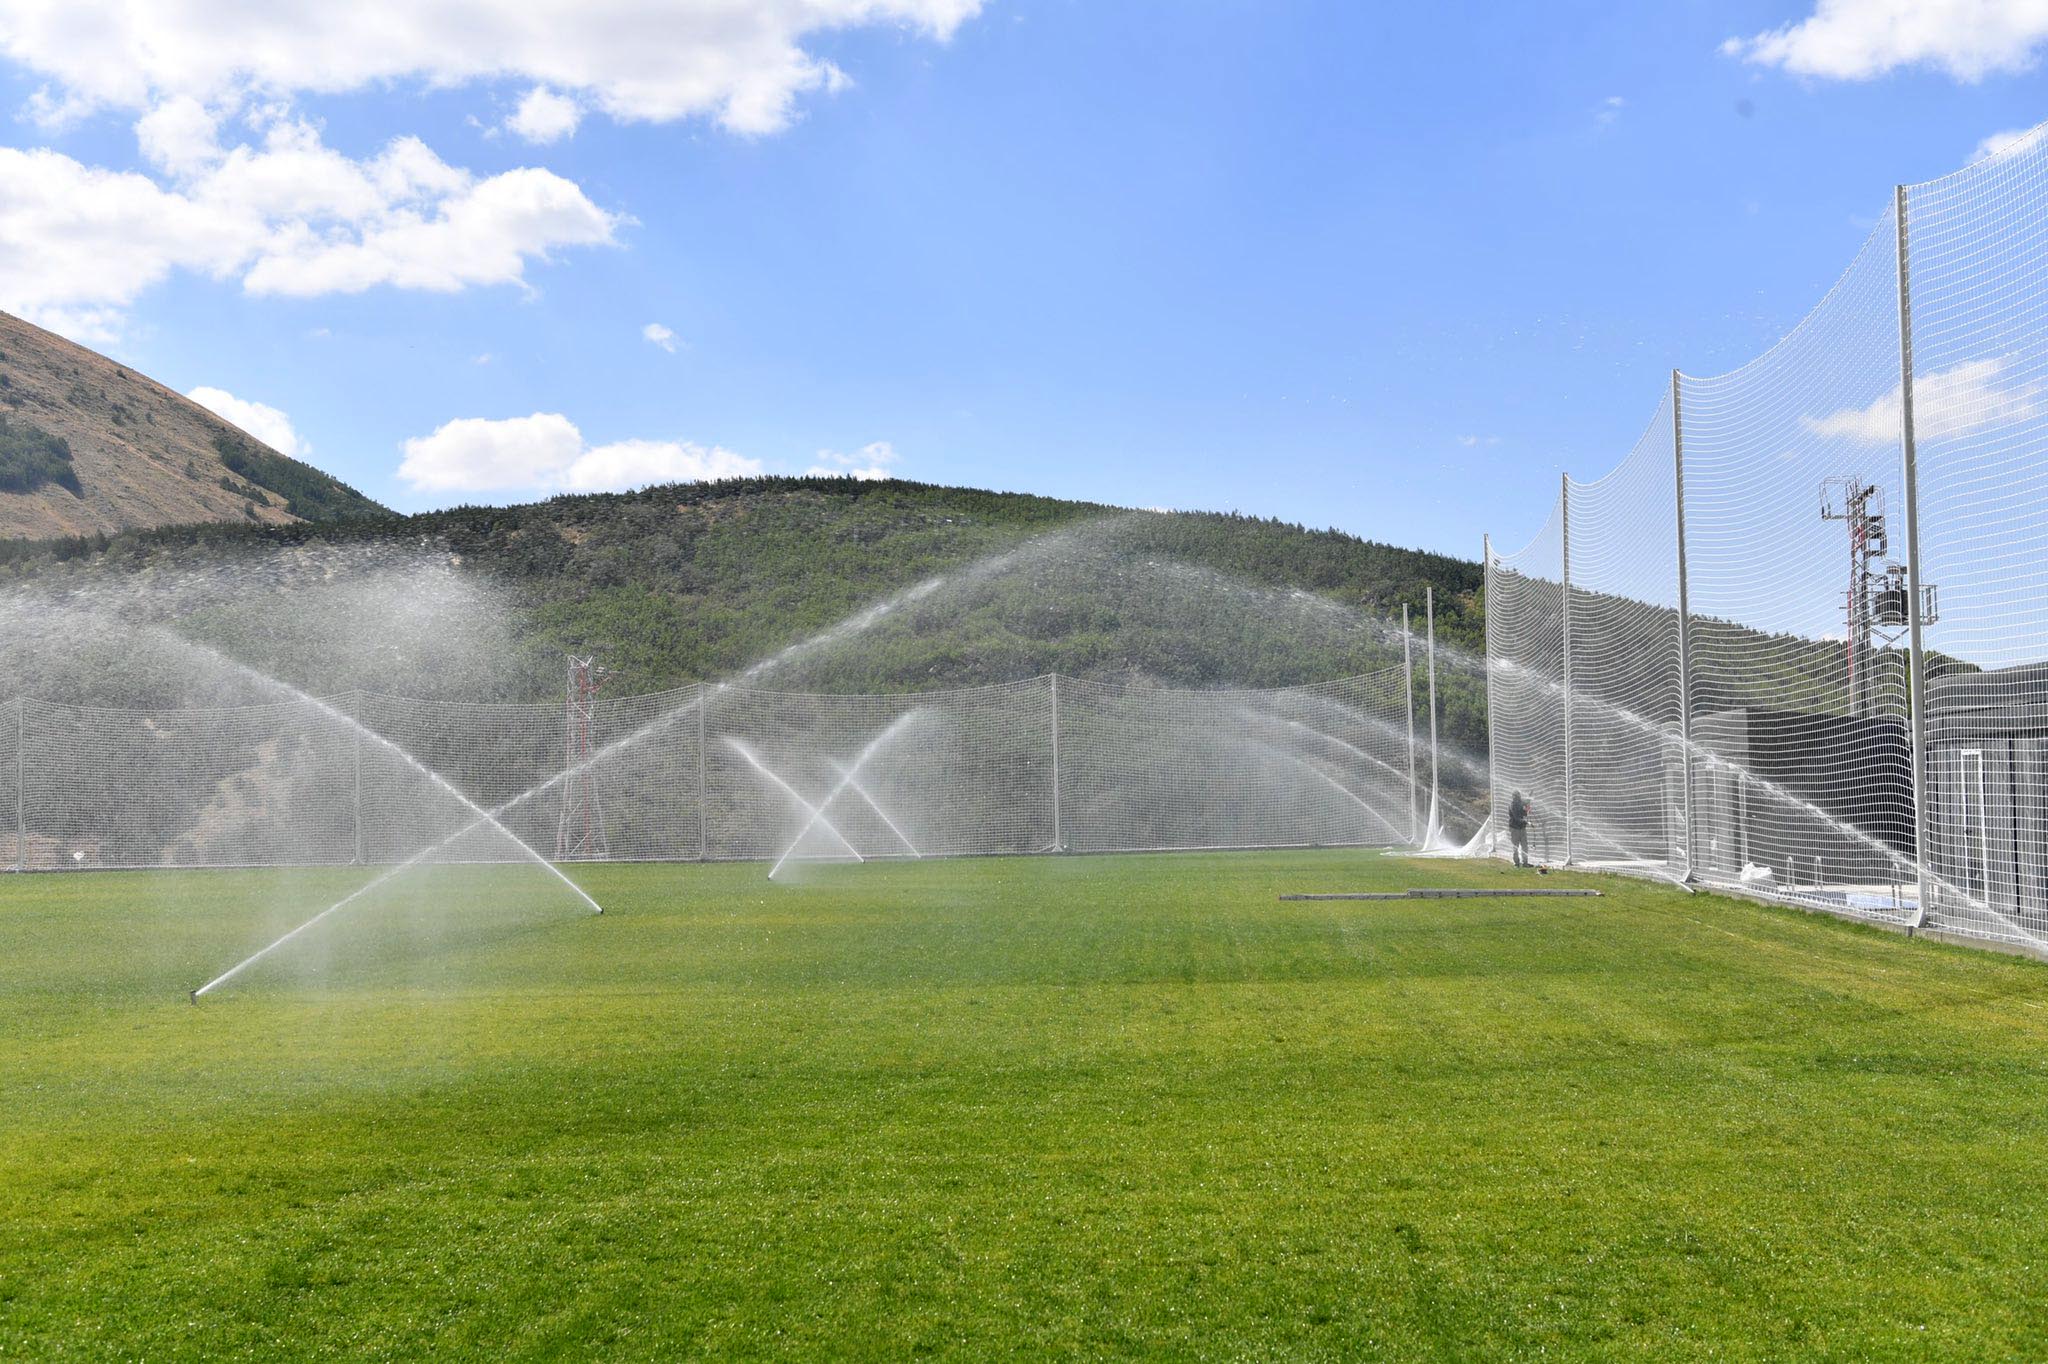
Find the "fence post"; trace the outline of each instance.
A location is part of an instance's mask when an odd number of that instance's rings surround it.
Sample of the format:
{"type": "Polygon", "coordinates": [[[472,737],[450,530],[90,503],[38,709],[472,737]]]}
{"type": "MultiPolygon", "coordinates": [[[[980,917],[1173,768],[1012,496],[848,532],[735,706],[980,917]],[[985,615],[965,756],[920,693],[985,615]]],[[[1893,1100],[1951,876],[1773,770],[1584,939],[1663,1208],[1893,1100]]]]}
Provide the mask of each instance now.
{"type": "Polygon", "coordinates": [[[1908,589],[1909,651],[1909,684],[1917,905],[1912,927],[1923,927],[1930,922],[1930,822],[1927,801],[1926,698],[1914,394],[1914,378],[1907,189],[1902,183],[1895,189],[1895,210],[1901,386],[1901,425],[1908,589]]]}
{"type": "Polygon", "coordinates": [[[1408,799],[1410,821],[1409,841],[1412,845],[1419,841],[1415,727],[1414,718],[1414,677],[1409,606],[1405,601],[1402,607],[1402,625],[1407,753],[1408,799]]]}
{"type": "Polygon", "coordinates": [[[25,721],[26,697],[17,697],[16,704],[16,854],[15,872],[25,872],[26,829],[25,820],[25,721]]]}
{"type": "Polygon", "coordinates": [[[700,681],[697,685],[698,801],[699,807],[700,841],[699,862],[709,861],[708,826],[708,801],[706,727],[706,714],[710,701],[710,686],[700,681]]]}
{"type": "Polygon", "coordinates": [[[1679,662],[1680,724],[1684,812],[1681,835],[1685,861],[1684,880],[1693,880],[1696,863],[1694,748],[1692,737],[1692,694],[1691,631],[1685,502],[1681,374],[1676,368],[1671,375],[1672,441],[1674,468],[1679,662]]]}
{"type": "Polygon", "coordinates": [[[361,865],[363,861],[362,786],[361,759],[362,755],[363,693],[358,687],[350,698],[351,717],[355,722],[351,732],[352,746],[352,785],[353,865],[361,865]]]}
{"type": "Polygon", "coordinates": [[[1440,828],[1438,737],[1438,712],[1436,678],[1437,674],[1434,625],[1433,584],[1426,584],[1427,654],[1430,760],[1431,782],[1429,804],[1429,816],[1426,837],[1433,842],[1440,828]]]}
{"type": "Polygon", "coordinates": [[[1563,702],[1564,830],[1562,863],[1569,866],[1573,859],[1574,797],[1573,750],[1573,686],[1571,608],[1571,556],[1569,475],[1560,474],[1560,512],[1562,551],[1561,600],[1562,669],[1564,686],[1563,702]]]}
{"type": "Polygon", "coordinates": [[[1494,590],[1494,569],[1490,533],[1482,536],[1482,591],[1484,598],[1485,673],[1484,678],[1487,711],[1488,807],[1486,822],[1489,855],[1496,855],[1499,830],[1494,824],[1494,815],[1499,807],[1497,746],[1495,739],[1498,720],[1494,684],[1495,628],[1498,603],[1494,590]]]}
{"type": "Polygon", "coordinates": [[[1056,671],[1050,674],[1051,723],[1050,728],[1052,771],[1052,848],[1055,853],[1064,849],[1061,823],[1061,766],[1058,675],[1056,671]]]}

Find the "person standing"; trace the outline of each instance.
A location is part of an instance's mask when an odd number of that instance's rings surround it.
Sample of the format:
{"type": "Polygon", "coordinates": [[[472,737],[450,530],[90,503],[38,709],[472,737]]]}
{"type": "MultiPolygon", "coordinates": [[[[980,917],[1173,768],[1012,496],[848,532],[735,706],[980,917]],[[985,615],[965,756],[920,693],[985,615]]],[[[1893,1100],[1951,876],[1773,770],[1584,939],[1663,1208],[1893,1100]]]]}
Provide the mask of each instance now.
{"type": "Polygon", "coordinates": [[[1528,854],[1528,828],[1530,805],[1523,793],[1518,790],[1512,796],[1508,809],[1508,828],[1513,852],[1514,864],[1518,867],[1527,867],[1533,865],[1528,854]]]}

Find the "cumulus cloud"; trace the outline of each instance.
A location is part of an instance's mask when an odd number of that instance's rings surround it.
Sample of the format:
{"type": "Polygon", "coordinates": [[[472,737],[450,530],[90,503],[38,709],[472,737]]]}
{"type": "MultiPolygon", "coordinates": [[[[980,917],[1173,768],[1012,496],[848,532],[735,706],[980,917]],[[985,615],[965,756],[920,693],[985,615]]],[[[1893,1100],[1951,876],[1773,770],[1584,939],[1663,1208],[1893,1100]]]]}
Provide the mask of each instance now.
{"type": "Polygon", "coordinates": [[[405,440],[398,476],[418,491],[526,493],[618,490],[652,484],[756,476],[762,472],[761,464],[724,448],[683,441],[628,440],[587,447],[579,429],[560,413],[536,413],[526,417],[504,419],[462,418],[445,423],[429,435],[405,440]]]}
{"type": "Polygon", "coordinates": [[[2048,39],[2048,0],[1818,0],[1815,11],[1803,20],[1747,38],[1730,38],[1723,46],[1724,53],[1800,75],[1847,80],[1871,79],[1904,67],[1929,65],[1960,81],[1975,82],[1991,74],[2024,70],[2034,65],[2039,47],[2048,39]]]}
{"type": "Polygon", "coordinates": [[[559,94],[543,86],[536,86],[524,96],[505,126],[526,141],[538,144],[550,144],[573,134],[581,120],[583,108],[573,99],[559,94]]]}
{"type": "Polygon", "coordinates": [[[301,458],[311,454],[311,446],[298,435],[286,414],[279,409],[263,403],[239,398],[227,391],[216,387],[200,386],[191,390],[186,396],[271,448],[285,455],[301,458]]]}
{"type": "MultiPolygon", "coordinates": [[[[739,133],[769,134],[789,124],[801,96],[846,86],[844,72],[805,47],[812,38],[855,27],[888,26],[943,42],[982,9],[982,0],[480,0],[270,0],[260,5],[226,5],[204,0],[0,0],[0,52],[50,81],[35,107],[44,117],[64,117],[95,108],[143,109],[182,95],[212,106],[248,97],[287,98],[302,93],[337,94],[407,79],[443,88],[479,81],[520,80],[556,99],[601,110],[616,119],[659,122],[704,115],[739,133]]],[[[534,127],[565,135],[564,112],[542,100],[534,127]]]]}
{"type": "MultiPolygon", "coordinates": [[[[1967,362],[1942,371],[1914,375],[1915,438],[1930,443],[1990,424],[2023,421],[2039,416],[2048,409],[2040,383],[2006,378],[2007,362],[2003,357],[1967,362]]],[[[1816,435],[1868,444],[1896,444],[1902,436],[1902,388],[1898,385],[1866,407],[1844,409],[1819,417],[1804,417],[1803,424],[1816,435]]]]}
{"type": "Polygon", "coordinates": [[[674,353],[678,346],[678,338],[673,330],[658,322],[650,322],[643,327],[641,334],[646,341],[670,353],[674,353]]]}
{"type": "Polygon", "coordinates": [[[448,164],[416,138],[398,137],[368,159],[353,159],[325,145],[317,128],[286,116],[268,125],[258,144],[221,145],[217,119],[195,103],[175,101],[160,106],[138,124],[139,145],[159,174],[98,169],[51,149],[0,148],[0,307],[91,340],[117,330],[122,310],[146,289],[179,270],[239,281],[245,292],[303,297],[383,286],[443,291],[523,281],[526,266],[559,248],[609,243],[622,219],[595,206],[576,184],[539,168],[516,169],[482,179],[448,164]]]}
{"type": "Polygon", "coordinates": [[[890,442],[878,441],[867,444],[852,454],[829,449],[818,450],[818,463],[805,470],[806,476],[846,477],[864,480],[876,480],[895,477],[891,467],[899,459],[890,442]]]}
{"type": "Polygon", "coordinates": [[[743,457],[723,447],[706,447],[692,442],[634,439],[588,448],[565,470],[564,485],[572,490],[587,491],[620,489],[664,483],[714,480],[756,476],[764,472],[759,461],[743,457]]]}

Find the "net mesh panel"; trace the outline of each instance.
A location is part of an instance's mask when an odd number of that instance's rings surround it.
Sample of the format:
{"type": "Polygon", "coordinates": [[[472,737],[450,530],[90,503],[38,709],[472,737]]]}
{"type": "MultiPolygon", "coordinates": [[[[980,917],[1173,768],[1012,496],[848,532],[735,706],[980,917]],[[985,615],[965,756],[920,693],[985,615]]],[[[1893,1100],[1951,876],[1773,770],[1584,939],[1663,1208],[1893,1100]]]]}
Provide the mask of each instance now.
{"type": "Polygon", "coordinates": [[[1397,669],[1331,683],[1269,691],[1188,692],[1045,678],[954,691],[864,696],[801,694],[722,686],[597,701],[589,757],[572,753],[564,704],[469,704],[353,693],[327,701],[213,710],[141,711],[13,702],[0,726],[0,806],[8,821],[7,867],[18,845],[25,868],[513,861],[577,846],[585,857],[626,860],[878,858],[1188,847],[1403,843],[1409,835],[1405,674],[1397,669]],[[12,838],[17,714],[25,843],[12,838]]]}
{"type": "Polygon", "coordinates": [[[1929,669],[1927,794],[1937,927],[2039,947],[2048,931],[2048,142],[2038,130],[2007,151],[1908,192],[1907,213],[1913,325],[1915,423],[1921,514],[1922,581],[1937,585],[1940,619],[1925,632],[1929,669]]]}
{"type": "Polygon", "coordinates": [[[1912,787],[1903,632],[1852,620],[1851,592],[1861,563],[1876,567],[1903,551],[1895,229],[1887,213],[1827,298],[1772,350],[1729,375],[1681,381],[1690,601],[1697,875],[1829,900],[1856,897],[1856,908],[1895,913],[1891,888],[1912,882],[1912,787]],[[1823,511],[1846,516],[1855,504],[1881,524],[1892,545],[1877,542],[1878,522],[1824,518],[1823,511]]]}
{"type": "Polygon", "coordinates": [[[1684,867],[1688,840],[1697,876],[1870,917],[1900,921],[1923,909],[1933,926],[1952,933],[2048,948],[2048,447],[2048,141],[2038,129],[1995,156],[1905,192],[1905,223],[1888,211],[1828,297],[1777,346],[1731,374],[1680,381],[1691,675],[1678,675],[1673,560],[1677,516],[1658,422],[1612,475],[1568,488],[1572,580],[1569,757],[1561,753],[1559,702],[1543,685],[1557,668],[1557,515],[1531,548],[1487,565],[1496,816],[1515,787],[1553,804],[1570,774],[1579,856],[1684,867]],[[1907,243],[1922,600],[1913,602],[1903,580],[1907,543],[1899,248],[1907,243]],[[1927,761],[1915,796],[1907,643],[1916,612],[1925,623],[1927,761]],[[1674,733],[1687,694],[1694,743],[1689,794],[1674,733]],[[1930,880],[1927,904],[1912,900],[1921,860],[1930,880]],[[1928,825],[1927,847],[1917,846],[1915,811],[1928,825]]]}
{"type": "Polygon", "coordinates": [[[1353,845],[1392,846],[1407,841],[1409,822],[1404,671],[1395,668],[1341,682],[1301,688],[1195,692],[1162,690],[1135,684],[1061,680],[1061,839],[1073,851],[1353,845]]]}
{"type": "MultiPolygon", "coordinates": [[[[356,700],[363,725],[392,746],[359,735],[351,759],[360,765],[363,861],[375,864],[401,862],[426,852],[436,861],[522,860],[527,854],[489,822],[479,821],[478,810],[491,811],[557,774],[563,765],[565,722],[561,706],[477,704],[364,695],[356,700]],[[467,801],[448,794],[451,786],[467,801]]],[[[498,817],[503,827],[532,848],[552,850],[555,830],[550,820],[552,801],[528,801],[498,817]]]]}
{"type": "Polygon", "coordinates": [[[74,707],[26,701],[21,758],[27,869],[348,863],[355,848],[350,733],[347,723],[326,710],[300,704],[164,711],[74,707]]]}
{"type": "Polygon", "coordinates": [[[1570,790],[1574,861],[1597,866],[1611,864],[1668,875],[1682,875],[1686,867],[1677,558],[1673,530],[1677,513],[1671,401],[1668,397],[1624,462],[1601,480],[1568,484],[1570,541],[1570,790]]]}
{"type": "Polygon", "coordinates": [[[834,696],[719,687],[711,690],[707,714],[707,805],[713,858],[831,859],[1037,852],[1051,847],[1052,689],[1049,678],[988,687],[912,694],[834,696]]]}
{"type": "Polygon", "coordinates": [[[26,870],[28,851],[24,831],[26,808],[21,796],[22,749],[19,740],[25,729],[26,703],[18,699],[0,711],[0,831],[0,869],[26,870]]]}
{"type": "MultiPolygon", "coordinates": [[[[1563,858],[1566,808],[1563,571],[1563,528],[1560,505],[1553,503],[1550,516],[1536,538],[1515,554],[1494,554],[1486,569],[1489,700],[1492,718],[1492,830],[1506,831],[1510,801],[1519,792],[1529,803],[1529,851],[1541,861],[1563,858]]],[[[1495,852],[1507,852],[1505,837],[1495,840],[1495,852]]]]}

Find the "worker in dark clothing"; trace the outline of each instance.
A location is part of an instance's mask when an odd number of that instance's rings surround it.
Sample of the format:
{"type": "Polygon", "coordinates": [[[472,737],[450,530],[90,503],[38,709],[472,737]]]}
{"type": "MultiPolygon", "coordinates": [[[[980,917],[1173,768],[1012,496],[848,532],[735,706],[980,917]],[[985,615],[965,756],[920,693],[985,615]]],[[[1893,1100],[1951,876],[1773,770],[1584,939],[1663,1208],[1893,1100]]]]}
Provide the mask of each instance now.
{"type": "Polygon", "coordinates": [[[1528,854],[1528,827],[1530,807],[1524,794],[1518,790],[1512,796],[1508,809],[1508,828],[1513,852],[1514,864],[1519,867],[1533,866],[1528,854]]]}

